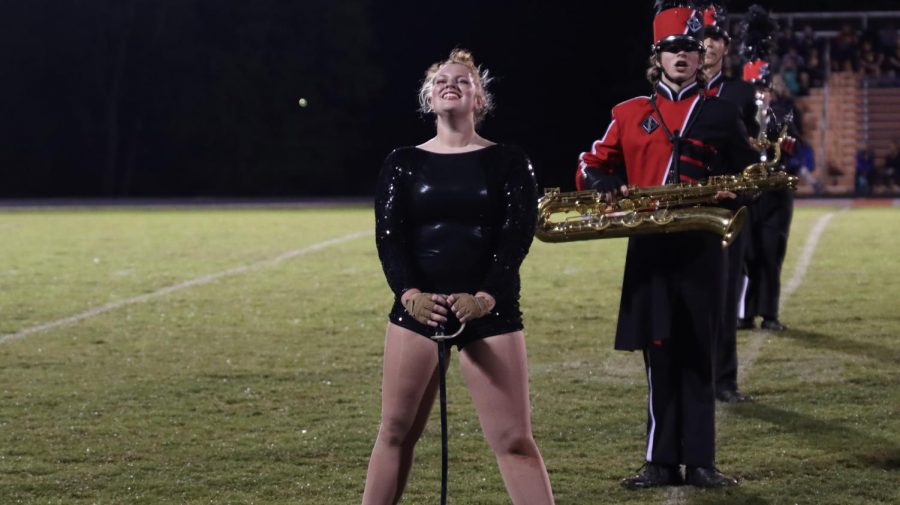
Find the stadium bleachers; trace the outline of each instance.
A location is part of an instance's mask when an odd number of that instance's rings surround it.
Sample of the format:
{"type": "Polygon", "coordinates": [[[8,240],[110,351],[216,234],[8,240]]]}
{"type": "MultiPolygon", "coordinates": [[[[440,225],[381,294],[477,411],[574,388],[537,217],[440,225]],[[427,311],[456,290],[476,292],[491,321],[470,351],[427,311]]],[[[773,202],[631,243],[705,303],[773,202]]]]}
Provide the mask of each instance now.
{"type": "MultiPolygon", "coordinates": [[[[857,151],[868,146],[874,150],[876,157],[883,158],[888,151],[890,142],[900,137],[900,86],[876,87],[856,74],[849,72],[831,73],[825,88],[811,88],[809,96],[797,98],[797,103],[805,112],[805,129],[807,136],[815,151],[818,164],[816,176],[821,183],[825,194],[840,195],[853,193],[857,151]]],[[[803,182],[798,194],[812,194],[813,189],[803,182]]]]}
{"type": "MultiPolygon", "coordinates": [[[[812,145],[815,156],[815,169],[810,180],[801,178],[799,195],[861,196],[898,193],[897,162],[886,159],[893,144],[900,141],[900,48],[900,11],[886,11],[798,12],[770,13],[782,31],[778,34],[776,53],[771,60],[774,77],[782,76],[802,120],[803,137],[812,145]],[[869,169],[857,188],[858,152],[870,149],[872,157],[863,165],[868,168],[874,162],[874,169],[869,169]],[[893,172],[893,181],[888,180],[893,172]]],[[[737,21],[742,15],[732,18],[733,28],[741,29],[737,21]]]]}
{"type": "MultiPolygon", "coordinates": [[[[818,165],[816,174],[826,193],[833,194],[844,194],[853,191],[853,169],[855,162],[856,147],[859,141],[860,103],[857,83],[855,74],[836,74],[832,75],[826,87],[812,89],[809,96],[797,99],[798,105],[806,110],[806,126],[807,137],[815,151],[818,165]]],[[[800,194],[811,193],[813,189],[803,183],[800,194]]]]}

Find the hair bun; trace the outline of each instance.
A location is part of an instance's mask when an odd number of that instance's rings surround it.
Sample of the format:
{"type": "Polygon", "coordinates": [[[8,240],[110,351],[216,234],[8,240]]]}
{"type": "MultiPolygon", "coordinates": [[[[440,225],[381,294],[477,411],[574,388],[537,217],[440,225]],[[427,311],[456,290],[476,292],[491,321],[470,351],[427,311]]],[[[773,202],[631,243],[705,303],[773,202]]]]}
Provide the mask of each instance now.
{"type": "Polygon", "coordinates": [[[449,56],[448,60],[449,62],[460,63],[477,68],[477,65],[475,63],[474,58],[471,52],[465,49],[457,48],[452,50],[449,56]]]}

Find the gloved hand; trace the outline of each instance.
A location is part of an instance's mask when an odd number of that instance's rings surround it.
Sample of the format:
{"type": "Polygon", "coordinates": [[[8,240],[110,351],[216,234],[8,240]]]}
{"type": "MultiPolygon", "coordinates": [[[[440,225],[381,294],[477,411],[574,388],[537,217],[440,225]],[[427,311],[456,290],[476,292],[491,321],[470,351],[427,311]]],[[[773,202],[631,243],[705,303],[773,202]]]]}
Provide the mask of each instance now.
{"type": "Polygon", "coordinates": [[[438,326],[438,322],[446,322],[446,318],[441,314],[446,314],[446,310],[442,304],[444,300],[442,296],[430,293],[418,292],[407,297],[403,304],[406,311],[419,323],[434,327],[438,326]]]}
{"type": "Polygon", "coordinates": [[[451,309],[462,323],[483,317],[489,313],[492,305],[490,300],[482,296],[474,296],[468,293],[453,293],[446,299],[451,309]]]}
{"type": "Polygon", "coordinates": [[[606,196],[608,201],[618,193],[623,193],[622,186],[625,186],[625,182],[618,176],[613,174],[604,174],[595,169],[588,168],[584,172],[584,180],[585,184],[588,188],[593,189],[606,196]]]}

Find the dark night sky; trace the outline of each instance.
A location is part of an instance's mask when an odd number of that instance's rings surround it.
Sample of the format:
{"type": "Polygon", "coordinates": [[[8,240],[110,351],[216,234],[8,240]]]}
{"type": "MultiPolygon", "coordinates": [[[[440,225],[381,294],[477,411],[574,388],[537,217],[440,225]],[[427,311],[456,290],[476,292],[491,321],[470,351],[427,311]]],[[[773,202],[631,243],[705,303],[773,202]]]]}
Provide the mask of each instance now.
{"type": "MultiPolygon", "coordinates": [[[[432,136],[432,124],[416,113],[416,92],[425,68],[455,47],[468,47],[495,78],[496,113],[485,121],[481,134],[491,139],[521,145],[532,157],[541,185],[570,186],[576,156],[605,130],[611,105],[648,90],[643,76],[651,36],[652,2],[483,1],[267,0],[71,0],[1,1],[0,6],[0,136],[0,197],[113,196],[259,196],[368,195],[382,159],[394,147],[419,143],[432,136]],[[300,96],[309,100],[306,109],[296,105],[300,96]]],[[[804,10],[895,10],[898,2],[799,1],[758,2],[782,12],[804,10]]],[[[752,2],[725,2],[730,12],[743,12],[752,2]]]]}

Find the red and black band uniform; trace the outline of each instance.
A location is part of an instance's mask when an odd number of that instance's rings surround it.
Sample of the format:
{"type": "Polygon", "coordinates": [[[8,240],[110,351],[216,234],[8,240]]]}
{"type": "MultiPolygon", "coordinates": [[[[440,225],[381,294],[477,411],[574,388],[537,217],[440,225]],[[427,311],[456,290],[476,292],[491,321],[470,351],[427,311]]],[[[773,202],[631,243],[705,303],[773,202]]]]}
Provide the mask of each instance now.
{"type": "MultiPolygon", "coordinates": [[[[629,237],[615,342],[616,350],[643,350],[648,383],[647,461],[659,464],[711,468],[715,462],[714,352],[725,287],[722,273],[726,259],[718,237],[708,232],[679,232],[629,237]]],[[[575,183],[579,189],[596,188],[599,180],[615,178],[634,186],[660,185],[669,182],[695,182],[711,176],[737,172],[756,158],[735,104],[708,95],[695,82],[676,92],[660,81],[653,97],[636,97],[612,108],[612,120],[603,137],[594,143],[590,151],[581,154],[575,183]]]]}
{"type": "MultiPolygon", "coordinates": [[[[743,299],[739,303],[739,308],[743,302],[743,318],[752,319],[760,315],[764,321],[778,321],[781,286],[780,282],[782,266],[786,255],[789,233],[793,212],[793,190],[764,191],[753,205],[749,223],[750,238],[746,253],[747,281],[743,299]]],[[[802,120],[799,110],[794,109],[792,99],[776,99],[770,105],[776,119],[782,119],[789,112],[794,112],[794,121],[789,125],[788,134],[802,143],[803,133],[800,127],[802,120]]],[[[770,125],[769,138],[774,138],[777,134],[775,125],[773,121],[770,125]]],[[[798,175],[789,166],[785,166],[786,171],[792,175],[798,175]]],[[[783,153],[783,157],[787,157],[789,153],[783,153]]]]}
{"type": "MultiPolygon", "coordinates": [[[[749,214],[745,227],[736,237],[727,249],[727,262],[725,270],[726,294],[724,298],[723,318],[716,350],[716,391],[737,391],[737,381],[738,363],[736,337],[738,318],[738,308],[742,301],[746,270],[746,259],[751,238],[750,224],[753,219],[755,201],[741,200],[740,204],[745,204],[749,214]]],[[[753,85],[741,80],[725,78],[721,71],[710,79],[707,85],[708,93],[734,104],[738,107],[741,119],[750,136],[754,137],[758,134],[759,126],[756,120],[756,91],[753,85]]]]}

